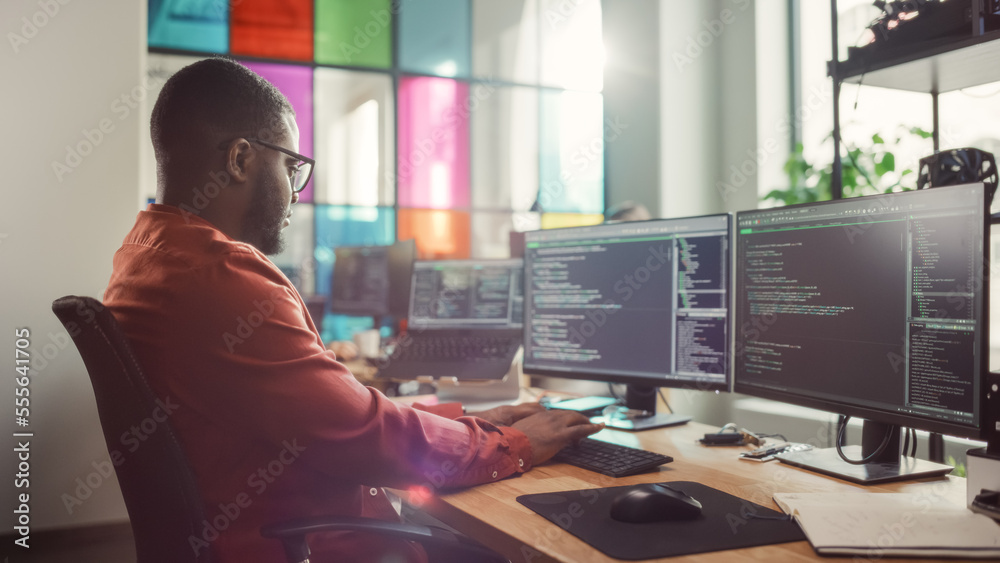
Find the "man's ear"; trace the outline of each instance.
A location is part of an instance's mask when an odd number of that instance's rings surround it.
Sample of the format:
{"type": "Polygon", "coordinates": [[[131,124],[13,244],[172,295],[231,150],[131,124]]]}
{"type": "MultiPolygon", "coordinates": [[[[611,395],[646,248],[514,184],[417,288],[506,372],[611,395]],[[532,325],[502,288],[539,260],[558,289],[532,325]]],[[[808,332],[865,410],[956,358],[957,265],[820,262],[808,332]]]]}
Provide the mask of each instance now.
{"type": "Polygon", "coordinates": [[[227,149],[225,162],[226,170],[232,180],[241,183],[245,182],[250,178],[249,169],[253,162],[255,153],[247,140],[241,138],[234,141],[227,149]]]}

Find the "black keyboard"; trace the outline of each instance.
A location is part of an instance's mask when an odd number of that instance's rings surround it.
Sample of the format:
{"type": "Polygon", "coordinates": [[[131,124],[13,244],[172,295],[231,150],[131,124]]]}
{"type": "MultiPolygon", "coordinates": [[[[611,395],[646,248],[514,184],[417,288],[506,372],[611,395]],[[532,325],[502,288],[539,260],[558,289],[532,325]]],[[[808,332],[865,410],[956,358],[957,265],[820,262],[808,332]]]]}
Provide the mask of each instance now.
{"type": "Polygon", "coordinates": [[[553,457],[553,461],[562,462],[603,474],[618,478],[644,472],[673,461],[672,457],[631,447],[614,444],[586,437],[577,444],[566,447],[553,457]]]}
{"type": "Polygon", "coordinates": [[[417,361],[456,360],[462,361],[495,360],[507,358],[521,343],[520,338],[511,339],[499,337],[459,336],[436,336],[423,334],[410,339],[407,343],[397,346],[392,355],[394,359],[417,361]]]}

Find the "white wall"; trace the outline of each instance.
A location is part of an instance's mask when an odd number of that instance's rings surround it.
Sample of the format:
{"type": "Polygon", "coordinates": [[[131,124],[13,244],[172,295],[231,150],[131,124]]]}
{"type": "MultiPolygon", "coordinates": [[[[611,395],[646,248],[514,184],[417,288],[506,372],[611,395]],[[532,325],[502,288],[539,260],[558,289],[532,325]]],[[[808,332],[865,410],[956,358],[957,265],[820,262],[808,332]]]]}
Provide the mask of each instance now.
{"type": "Polygon", "coordinates": [[[0,343],[2,431],[0,450],[0,490],[5,524],[12,520],[16,493],[29,492],[31,532],[127,519],[116,480],[104,480],[70,515],[60,496],[76,494],[78,477],[85,481],[95,469],[90,464],[108,460],[91,387],[78,353],[49,307],[54,299],[71,293],[100,298],[110,274],[112,256],[133,222],[138,208],[140,113],[120,97],[143,94],[146,2],[127,0],[88,2],[81,0],[4,0],[0,5],[0,23],[6,39],[0,49],[4,85],[0,92],[3,122],[0,152],[4,180],[0,200],[0,343]],[[31,329],[30,426],[23,430],[14,425],[14,328],[31,329]],[[30,429],[30,489],[14,490],[14,475],[17,471],[12,432],[30,429]],[[52,163],[66,163],[68,145],[88,153],[59,178],[52,163]]]}
{"type": "MultiPolygon", "coordinates": [[[[748,0],[659,0],[660,52],[661,196],[659,214],[664,217],[680,217],[757,208],[757,165],[754,159],[748,164],[749,153],[756,155],[758,147],[757,112],[757,54],[756,12],[779,0],[768,0],[760,6],[748,0]],[[733,167],[746,168],[749,174],[733,177],[733,167]]],[[[731,420],[732,395],[673,389],[670,394],[672,407],[682,413],[693,415],[697,421],[721,425],[731,420]]]]}
{"type": "Polygon", "coordinates": [[[604,45],[607,52],[604,74],[606,207],[629,200],[641,203],[654,213],[660,208],[661,184],[659,159],[660,153],[660,86],[659,49],[660,37],[658,0],[604,0],[602,6],[604,45]]]}
{"type": "Polygon", "coordinates": [[[736,185],[729,178],[730,165],[741,167],[749,151],[757,150],[756,113],[756,82],[755,13],[758,8],[751,0],[710,0],[695,2],[687,0],[661,0],[659,13],[661,40],[661,162],[663,191],[660,214],[665,217],[697,215],[757,207],[757,182],[755,174],[736,185]]]}

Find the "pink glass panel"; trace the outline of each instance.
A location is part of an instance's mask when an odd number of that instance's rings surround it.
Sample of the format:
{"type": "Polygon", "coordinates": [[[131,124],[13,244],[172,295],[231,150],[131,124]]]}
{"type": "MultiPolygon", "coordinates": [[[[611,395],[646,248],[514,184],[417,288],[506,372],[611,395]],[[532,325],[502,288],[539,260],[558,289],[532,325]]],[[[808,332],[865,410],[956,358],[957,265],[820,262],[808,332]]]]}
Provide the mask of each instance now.
{"type": "MultiPolygon", "coordinates": [[[[288,99],[296,113],[296,122],[299,129],[299,153],[313,158],[313,76],[311,67],[267,63],[249,62],[244,62],[245,65],[275,85],[288,99]]],[[[300,202],[313,202],[313,184],[315,176],[300,194],[300,202]]],[[[315,165],[322,166],[322,162],[315,165]]]]}
{"type": "Polygon", "coordinates": [[[400,80],[399,99],[397,175],[398,187],[398,202],[401,207],[414,207],[436,209],[468,208],[470,200],[469,157],[469,116],[472,110],[469,104],[468,84],[445,78],[405,77],[400,80]]]}

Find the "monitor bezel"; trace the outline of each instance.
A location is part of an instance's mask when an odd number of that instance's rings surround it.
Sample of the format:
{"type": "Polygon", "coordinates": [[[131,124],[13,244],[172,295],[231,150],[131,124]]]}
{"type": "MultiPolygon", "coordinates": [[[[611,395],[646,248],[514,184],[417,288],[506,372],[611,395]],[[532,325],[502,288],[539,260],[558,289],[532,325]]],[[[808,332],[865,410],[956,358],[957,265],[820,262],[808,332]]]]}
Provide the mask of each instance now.
{"type": "MultiPolygon", "coordinates": [[[[675,374],[667,374],[661,378],[605,371],[591,372],[534,367],[530,365],[527,355],[527,342],[529,335],[527,328],[529,313],[527,269],[528,263],[527,253],[525,253],[524,295],[525,301],[524,345],[525,355],[522,364],[523,374],[531,376],[555,377],[574,380],[593,381],[650,387],[719,392],[730,392],[732,384],[733,369],[732,356],[733,316],[732,312],[733,274],[732,268],[734,255],[733,242],[734,215],[730,213],[716,213],[695,216],[662,218],[627,222],[627,224],[639,226],[643,224],[704,219],[725,218],[728,238],[725,260],[729,268],[727,272],[727,300],[729,304],[726,325],[726,353],[727,363],[724,381],[677,380],[675,374]]],[[[567,227],[556,229],[540,229],[526,232],[526,236],[536,232],[566,231],[592,229],[596,227],[621,227],[625,222],[612,222],[585,226],[567,227]]],[[[525,236],[525,245],[529,237],[525,236]]]]}
{"type": "MultiPolygon", "coordinates": [[[[983,439],[987,405],[985,388],[988,371],[989,353],[989,332],[990,216],[986,190],[984,184],[964,184],[959,186],[928,188],[937,190],[955,188],[966,188],[977,185],[981,187],[983,200],[983,239],[981,249],[982,282],[977,286],[982,298],[981,330],[977,341],[981,351],[978,362],[980,391],[977,420],[974,425],[970,425],[879,409],[848,402],[757,386],[739,379],[739,366],[743,357],[737,350],[740,344],[737,332],[733,331],[732,383],[733,392],[815,409],[836,414],[970,439],[983,439]]],[[[740,219],[766,210],[756,209],[737,212],[734,219],[735,231],[733,242],[733,268],[732,317],[735,328],[742,319],[737,317],[740,311],[736,304],[740,293],[736,290],[741,236],[739,229],[740,219]]],[[[783,206],[781,210],[826,206],[847,201],[843,199],[783,206]]],[[[852,201],[869,200],[915,193],[917,189],[912,191],[848,198],[852,201]]]]}

